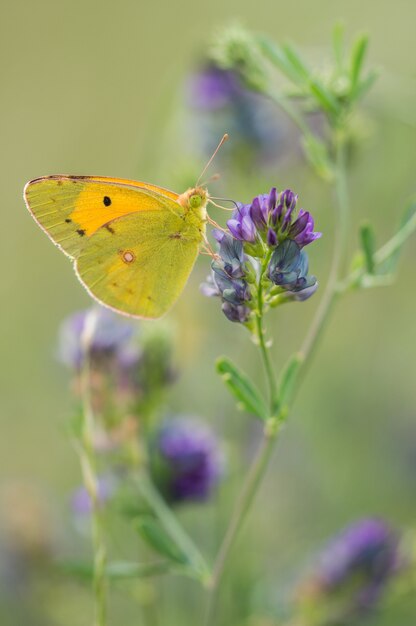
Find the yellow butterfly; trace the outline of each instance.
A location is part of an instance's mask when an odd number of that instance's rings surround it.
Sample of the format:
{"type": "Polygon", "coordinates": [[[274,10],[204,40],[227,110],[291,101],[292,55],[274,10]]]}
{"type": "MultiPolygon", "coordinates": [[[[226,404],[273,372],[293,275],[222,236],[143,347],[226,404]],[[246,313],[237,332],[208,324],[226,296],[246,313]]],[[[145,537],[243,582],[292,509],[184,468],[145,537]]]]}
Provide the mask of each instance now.
{"type": "MultiPolygon", "coordinates": [[[[34,219],[60,249],[74,261],[74,269],[80,281],[91,295],[101,303],[121,313],[142,318],[158,318],[168,311],[182,292],[196,260],[201,243],[205,238],[207,191],[205,187],[197,185],[180,194],[146,183],[107,177],[54,175],[35,179],[27,183],[24,190],[25,202],[34,219]]],[[[228,137],[224,136],[207,167],[220,146],[228,137]]]]}

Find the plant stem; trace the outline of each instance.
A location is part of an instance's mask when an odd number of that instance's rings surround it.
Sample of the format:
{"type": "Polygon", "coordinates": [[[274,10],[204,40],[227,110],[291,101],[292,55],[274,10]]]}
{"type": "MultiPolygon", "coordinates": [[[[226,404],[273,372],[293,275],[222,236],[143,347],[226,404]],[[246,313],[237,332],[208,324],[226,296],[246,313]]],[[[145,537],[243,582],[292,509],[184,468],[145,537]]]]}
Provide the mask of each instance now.
{"type": "Polygon", "coordinates": [[[211,580],[209,585],[210,593],[203,622],[204,626],[209,626],[212,622],[215,609],[218,590],[219,586],[227,559],[248,513],[271,457],[278,432],[276,429],[267,433],[263,439],[259,449],[247,475],[241,492],[233,512],[225,535],[216,559],[211,580]]]}
{"type": "Polygon", "coordinates": [[[339,137],[336,148],[335,189],[337,204],[337,215],[335,235],[334,251],[328,281],[323,296],[304,341],[300,349],[300,353],[303,358],[303,365],[301,369],[305,370],[310,361],[326,322],[331,312],[338,294],[337,288],[345,252],[347,230],[348,210],[348,199],[346,175],[346,164],[345,143],[343,137],[339,137]]]}
{"type": "MultiPolygon", "coordinates": [[[[274,406],[277,396],[277,387],[266,345],[264,341],[262,288],[261,280],[267,264],[264,263],[260,279],[257,324],[260,347],[269,383],[271,406],[271,417],[265,428],[263,440],[244,482],[240,496],[236,504],[215,562],[211,584],[211,591],[204,619],[204,626],[210,626],[213,622],[216,600],[218,589],[227,560],[238,534],[249,512],[273,453],[282,420],[286,415],[283,408],[281,413],[276,416],[274,406]]],[[[336,166],[336,192],[338,211],[334,251],[329,280],[317,312],[301,349],[302,365],[300,371],[305,370],[305,364],[310,360],[323,328],[331,310],[337,294],[337,285],[345,251],[348,204],[345,161],[345,147],[342,135],[337,141],[336,166]]],[[[295,391],[299,391],[299,383],[295,391]]]]}
{"type": "Polygon", "coordinates": [[[94,310],[87,316],[81,340],[84,352],[83,364],[81,374],[82,412],[82,430],[80,439],[76,446],[79,454],[84,483],[86,489],[89,495],[91,503],[91,522],[94,563],[93,587],[94,591],[94,626],[106,626],[106,549],[103,537],[102,519],[99,508],[98,491],[98,479],[96,473],[94,450],[93,442],[95,421],[91,398],[91,383],[90,348],[96,325],[96,311],[94,310]]]}
{"type": "Polygon", "coordinates": [[[265,332],[263,324],[264,311],[263,290],[263,277],[269,262],[271,255],[271,251],[269,251],[266,257],[262,267],[259,279],[258,292],[258,297],[256,317],[256,326],[259,345],[267,380],[269,392],[270,415],[273,416],[277,399],[277,387],[276,378],[265,338],[265,332]]]}

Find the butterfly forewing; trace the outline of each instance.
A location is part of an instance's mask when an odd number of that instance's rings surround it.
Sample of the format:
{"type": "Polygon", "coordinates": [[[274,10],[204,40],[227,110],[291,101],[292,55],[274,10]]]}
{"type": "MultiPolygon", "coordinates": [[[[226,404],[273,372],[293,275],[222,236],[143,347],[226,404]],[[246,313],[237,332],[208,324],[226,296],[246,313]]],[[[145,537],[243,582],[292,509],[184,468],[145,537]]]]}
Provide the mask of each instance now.
{"type": "Polygon", "coordinates": [[[98,230],[115,219],[135,212],[144,211],[148,212],[165,210],[169,213],[181,213],[182,209],[176,201],[178,195],[153,185],[133,181],[101,177],[50,176],[33,180],[25,186],[25,198],[27,206],[35,219],[55,243],[68,255],[76,258],[84,246],[86,240],[98,230]]]}

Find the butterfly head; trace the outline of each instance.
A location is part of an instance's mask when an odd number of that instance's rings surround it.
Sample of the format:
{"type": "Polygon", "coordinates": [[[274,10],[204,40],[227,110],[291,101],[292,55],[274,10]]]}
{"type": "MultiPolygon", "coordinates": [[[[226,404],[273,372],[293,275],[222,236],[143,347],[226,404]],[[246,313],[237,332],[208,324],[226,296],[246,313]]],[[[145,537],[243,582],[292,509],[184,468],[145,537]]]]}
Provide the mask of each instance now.
{"type": "Polygon", "coordinates": [[[206,189],[202,187],[193,187],[195,188],[190,188],[185,192],[179,196],[178,201],[187,211],[191,210],[195,211],[202,210],[205,208],[208,198],[208,193],[206,189]]]}

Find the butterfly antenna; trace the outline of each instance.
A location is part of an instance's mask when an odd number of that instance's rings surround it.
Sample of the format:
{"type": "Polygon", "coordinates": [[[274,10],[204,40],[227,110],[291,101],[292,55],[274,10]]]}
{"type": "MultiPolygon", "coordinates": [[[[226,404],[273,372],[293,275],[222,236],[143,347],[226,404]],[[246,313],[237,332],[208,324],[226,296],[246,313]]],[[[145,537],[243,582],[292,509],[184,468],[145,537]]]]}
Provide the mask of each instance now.
{"type": "Polygon", "coordinates": [[[199,184],[201,179],[210,165],[219,150],[224,143],[229,139],[229,134],[225,133],[222,138],[211,157],[208,162],[204,168],[197,181],[195,186],[198,187],[199,184]]]}
{"type": "Polygon", "coordinates": [[[236,210],[240,212],[240,208],[239,204],[235,201],[231,199],[215,197],[209,196],[209,201],[215,206],[224,210],[228,211],[232,211],[236,210]],[[233,204],[235,208],[230,208],[224,207],[213,202],[213,200],[218,200],[224,202],[229,202],[233,204]]]}

